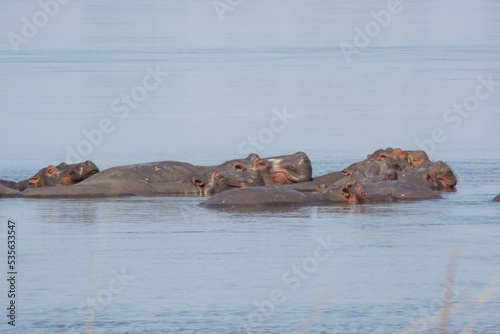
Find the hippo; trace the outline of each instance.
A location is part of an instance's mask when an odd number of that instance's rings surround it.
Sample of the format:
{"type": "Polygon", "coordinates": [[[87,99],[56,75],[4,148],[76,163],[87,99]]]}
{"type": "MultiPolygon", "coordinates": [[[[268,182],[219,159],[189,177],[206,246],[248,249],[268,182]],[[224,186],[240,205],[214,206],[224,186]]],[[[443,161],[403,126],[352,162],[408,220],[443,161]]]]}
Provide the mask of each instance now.
{"type": "Polygon", "coordinates": [[[390,180],[398,180],[398,173],[403,171],[399,162],[399,161],[391,157],[385,157],[382,159],[378,159],[370,158],[369,154],[369,158],[352,164],[341,171],[329,173],[315,178],[311,181],[289,186],[290,188],[303,191],[315,191],[323,189],[326,187],[333,187],[350,185],[358,183],[372,183],[390,180]]]}
{"type": "Polygon", "coordinates": [[[441,199],[442,197],[436,192],[423,185],[421,185],[405,181],[397,180],[390,180],[376,183],[360,184],[356,186],[358,193],[364,192],[367,201],[372,203],[381,202],[388,203],[386,202],[408,201],[434,199],[441,199]]]}
{"type": "Polygon", "coordinates": [[[410,165],[411,166],[415,168],[419,167],[422,163],[429,162],[430,162],[430,160],[426,152],[422,150],[415,150],[411,151],[405,151],[408,155],[408,161],[410,165]]]}
{"type": "Polygon", "coordinates": [[[496,202],[500,202],[500,194],[496,196],[496,197],[492,200],[496,202]]]}
{"type": "Polygon", "coordinates": [[[41,170],[32,177],[29,178],[29,183],[37,187],[42,187],[64,185],[73,185],[91,177],[99,172],[99,170],[95,164],[91,161],[87,161],[76,164],[69,165],[63,162],[56,166],[51,165],[41,170]]]}
{"type": "Polygon", "coordinates": [[[5,186],[3,183],[0,183],[0,198],[15,197],[19,195],[21,191],[17,190],[16,190],[10,187],[5,186]]]}
{"type": "Polygon", "coordinates": [[[14,189],[14,187],[15,187],[17,183],[12,181],[4,180],[0,179],[0,185],[1,185],[8,188],[14,189]]]}
{"type": "Polygon", "coordinates": [[[396,160],[389,158],[382,160],[377,160],[367,159],[358,163],[350,170],[348,169],[341,172],[346,178],[340,180],[335,184],[342,185],[360,183],[374,183],[389,180],[397,180],[397,171],[400,170],[399,165],[396,160]]]}
{"type": "Polygon", "coordinates": [[[211,171],[205,168],[197,168],[191,164],[179,162],[154,162],[116,167],[105,170],[96,175],[70,187],[31,188],[21,192],[18,197],[42,197],[61,198],[70,197],[77,198],[100,197],[141,196],[210,196],[219,192],[234,188],[257,186],[264,186],[264,181],[258,172],[251,170],[241,172],[227,171],[223,172],[211,171]]]}
{"type": "Polygon", "coordinates": [[[18,196],[25,197],[94,197],[123,196],[127,195],[166,196],[170,195],[209,196],[231,188],[261,186],[268,184],[278,184],[296,182],[311,179],[312,169],[310,161],[306,154],[301,151],[294,154],[262,159],[256,154],[250,154],[247,158],[227,161],[217,166],[196,166],[188,163],[172,161],[155,162],[114,167],[98,173],[91,168],[87,168],[90,172],[86,174],[78,171],[86,169],[64,164],[57,166],[50,166],[41,170],[33,177],[29,179],[29,187],[39,188],[55,185],[73,185],[74,190],[41,190],[19,189],[28,191],[18,196]],[[71,173],[66,172],[71,166],[77,171],[71,173]]]}
{"type": "Polygon", "coordinates": [[[261,175],[262,173],[266,185],[278,185],[298,183],[312,180],[312,167],[311,162],[307,155],[303,152],[299,152],[292,154],[265,158],[264,163],[270,167],[268,168],[262,168],[261,175]]]}
{"type": "Polygon", "coordinates": [[[430,161],[427,154],[423,151],[404,151],[398,148],[396,149],[389,148],[385,149],[380,149],[371,154],[367,155],[367,159],[352,164],[346,168],[339,172],[333,172],[314,178],[312,181],[289,185],[290,188],[302,191],[313,192],[327,188],[364,183],[374,183],[389,180],[401,180],[430,188],[431,190],[452,191],[457,182],[457,179],[451,168],[442,161],[434,162],[430,161]]]}
{"type": "Polygon", "coordinates": [[[391,158],[397,161],[403,171],[411,167],[415,168],[420,166],[423,162],[429,162],[430,160],[426,152],[421,150],[405,151],[399,148],[394,149],[389,147],[385,149],[380,149],[371,154],[367,155],[367,159],[384,160],[387,158],[391,158]]]}
{"type": "Polygon", "coordinates": [[[339,181],[346,178],[349,175],[345,175],[342,171],[336,171],[319,176],[314,178],[310,181],[306,181],[298,183],[284,185],[288,188],[306,192],[315,192],[322,189],[326,188],[327,185],[331,185],[335,184],[339,181]]]}
{"type": "Polygon", "coordinates": [[[445,163],[441,161],[435,162],[425,162],[423,163],[413,170],[414,173],[422,178],[427,180],[435,186],[437,190],[446,191],[454,190],[457,183],[457,178],[452,169],[445,163]]]}
{"type": "Polygon", "coordinates": [[[15,182],[6,180],[0,180],[0,184],[11,189],[17,190],[21,191],[26,189],[32,186],[29,181],[30,180],[24,180],[19,182],[15,182]]]}
{"type": "MultiPolygon", "coordinates": [[[[196,174],[202,172],[212,172],[216,171],[225,172],[238,172],[253,171],[257,172],[262,176],[265,185],[276,185],[296,183],[311,180],[312,176],[312,168],[310,160],[304,152],[298,152],[293,154],[261,159],[257,154],[252,153],[243,159],[237,159],[228,161],[216,166],[194,166],[186,163],[174,162],[164,162],[172,165],[179,164],[183,164],[182,168],[189,170],[190,174],[196,174]]],[[[180,176],[173,176],[176,180],[180,176]]]]}
{"type": "Polygon", "coordinates": [[[34,176],[19,182],[0,180],[0,184],[16,190],[22,191],[34,187],[43,187],[65,185],[72,185],[80,182],[98,173],[100,171],[92,161],[86,161],[76,164],[67,165],[67,164],[63,162],[56,166],[51,165],[40,170],[34,176]]]}
{"type": "Polygon", "coordinates": [[[305,206],[320,205],[357,203],[356,194],[346,187],[340,187],[323,192],[309,193],[302,192],[285,186],[266,186],[262,187],[238,189],[229,190],[209,198],[198,205],[205,208],[216,209],[230,208],[233,209],[255,209],[285,207],[298,207],[305,206]]]}
{"type": "Polygon", "coordinates": [[[408,182],[395,180],[390,180],[375,183],[361,184],[351,187],[336,187],[312,193],[308,192],[303,192],[284,186],[267,186],[254,188],[236,189],[231,190],[220,193],[206,200],[199,204],[200,207],[215,209],[253,209],[287,207],[314,206],[322,205],[345,204],[382,203],[434,199],[441,199],[441,196],[427,187],[413,184],[408,182]]]}

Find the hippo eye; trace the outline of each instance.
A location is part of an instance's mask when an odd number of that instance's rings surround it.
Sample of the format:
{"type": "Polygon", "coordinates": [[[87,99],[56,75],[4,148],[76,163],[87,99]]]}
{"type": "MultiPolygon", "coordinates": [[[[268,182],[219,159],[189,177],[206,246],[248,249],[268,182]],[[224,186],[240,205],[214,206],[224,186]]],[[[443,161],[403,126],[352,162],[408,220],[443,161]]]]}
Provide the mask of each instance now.
{"type": "Polygon", "coordinates": [[[235,164],[234,167],[235,171],[244,171],[247,169],[241,164],[235,164]]]}

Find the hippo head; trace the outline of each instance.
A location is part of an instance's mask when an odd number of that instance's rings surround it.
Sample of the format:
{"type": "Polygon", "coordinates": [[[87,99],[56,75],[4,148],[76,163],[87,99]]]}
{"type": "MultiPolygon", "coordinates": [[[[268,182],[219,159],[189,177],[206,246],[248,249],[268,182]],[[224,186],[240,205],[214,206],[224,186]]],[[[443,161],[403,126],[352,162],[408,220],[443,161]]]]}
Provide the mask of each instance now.
{"type": "Polygon", "coordinates": [[[408,161],[410,165],[411,166],[415,168],[419,167],[422,163],[426,162],[430,162],[430,160],[426,152],[422,150],[417,150],[413,151],[407,151],[408,157],[408,161]]]}
{"type": "Polygon", "coordinates": [[[255,162],[253,162],[257,159],[261,159],[255,154],[250,154],[247,158],[243,159],[236,159],[224,162],[224,163],[218,166],[222,172],[243,172],[249,170],[255,170],[255,162]]]}
{"type": "Polygon", "coordinates": [[[262,161],[257,161],[261,166],[260,170],[266,185],[279,185],[303,182],[312,180],[312,167],[311,162],[307,155],[303,152],[298,152],[294,154],[267,158],[262,161]]]}
{"type": "Polygon", "coordinates": [[[265,185],[260,173],[250,170],[243,172],[214,172],[207,177],[194,177],[192,182],[199,190],[201,195],[210,196],[229,189],[261,186],[265,185]]]}
{"type": "Polygon", "coordinates": [[[378,160],[368,159],[355,164],[352,169],[346,169],[341,172],[345,176],[350,176],[349,178],[338,181],[345,183],[347,179],[347,184],[350,185],[357,183],[372,183],[389,180],[395,180],[398,178],[397,171],[400,170],[399,164],[394,158],[387,158],[383,160],[378,160]]]}
{"type": "Polygon", "coordinates": [[[100,171],[92,161],[86,161],[76,164],[67,165],[66,163],[62,163],[57,166],[51,165],[41,170],[32,177],[29,178],[29,182],[32,186],[39,187],[63,185],[70,185],[78,183],[94,175],[100,171]]]}
{"type": "Polygon", "coordinates": [[[436,162],[432,162],[428,161],[421,164],[416,170],[417,175],[427,180],[433,184],[438,190],[449,190],[454,188],[457,183],[457,179],[456,176],[450,167],[445,163],[441,161],[436,162]]]}
{"type": "Polygon", "coordinates": [[[399,163],[401,169],[403,169],[403,170],[409,166],[408,157],[408,153],[404,152],[399,148],[394,149],[389,147],[389,148],[384,149],[380,149],[376,151],[372,154],[367,156],[367,159],[370,159],[379,161],[383,161],[386,159],[390,158],[399,163]]]}
{"type": "Polygon", "coordinates": [[[360,204],[366,202],[366,196],[365,192],[362,187],[340,186],[342,187],[335,187],[331,189],[327,189],[322,191],[325,195],[326,194],[332,203],[360,204]]]}

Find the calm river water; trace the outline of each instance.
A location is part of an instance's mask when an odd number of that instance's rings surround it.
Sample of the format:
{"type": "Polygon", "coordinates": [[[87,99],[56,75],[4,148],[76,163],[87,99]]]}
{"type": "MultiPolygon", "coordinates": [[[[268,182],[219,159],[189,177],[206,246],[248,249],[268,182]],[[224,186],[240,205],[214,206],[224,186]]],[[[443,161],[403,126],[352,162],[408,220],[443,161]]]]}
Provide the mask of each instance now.
{"type": "Polygon", "coordinates": [[[0,270],[7,276],[7,220],[16,222],[16,328],[7,323],[9,282],[0,283],[1,332],[42,333],[437,333],[441,327],[439,313],[448,295],[453,306],[449,319],[448,333],[500,333],[500,246],[500,205],[491,201],[500,191],[500,2],[491,0],[477,2],[442,0],[402,1],[397,5],[386,1],[264,0],[75,1],[3,1],[0,5],[0,99],[1,103],[0,178],[19,181],[52,163],[91,159],[102,169],[118,165],[163,160],[177,160],[209,165],[256,152],[263,157],[305,151],[313,162],[314,176],[343,168],[380,148],[427,149],[432,159],[449,162],[460,179],[456,192],[443,194],[442,200],[395,204],[317,207],[251,212],[210,211],[196,206],[203,198],[130,198],[87,200],[0,199],[0,270]]]}

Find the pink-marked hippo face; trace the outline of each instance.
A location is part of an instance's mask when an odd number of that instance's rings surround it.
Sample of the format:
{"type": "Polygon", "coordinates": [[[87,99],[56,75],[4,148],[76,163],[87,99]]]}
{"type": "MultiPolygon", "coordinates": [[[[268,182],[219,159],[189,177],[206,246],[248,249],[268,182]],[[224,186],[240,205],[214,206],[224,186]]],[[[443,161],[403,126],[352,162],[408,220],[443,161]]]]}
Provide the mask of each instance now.
{"type": "Polygon", "coordinates": [[[457,177],[449,166],[445,163],[441,161],[436,162],[424,162],[416,169],[417,175],[427,180],[433,184],[439,190],[447,190],[452,189],[456,186],[457,182],[457,177]]]}
{"type": "Polygon", "coordinates": [[[307,155],[303,152],[298,152],[290,155],[288,155],[266,158],[264,159],[266,164],[270,166],[268,174],[263,177],[267,185],[279,185],[310,181],[312,178],[312,167],[311,162],[307,155]]]}
{"type": "Polygon", "coordinates": [[[441,161],[437,161],[439,162],[433,163],[433,168],[434,166],[435,173],[439,180],[444,186],[445,188],[450,189],[454,188],[456,186],[457,182],[457,178],[455,174],[451,168],[445,163],[441,161]]]}
{"type": "Polygon", "coordinates": [[[59,169],[55,166],[53,165],[49,165],[49,166],[41,170],[32,177],[29,178],[29,180],[30,184],[34,185],[37,187],[49,186],[53,186],[57,184],[54,182],[58,177],[61,173],[59,169]]]}
{"type": "Polygon", "coordinates": [[[100,171],[92,161],[86,161],[76,164],[67,165],[66,163],[62,163],[57,166],[51,165],[41,170],[32,177],[29,178],[30,184],[36,187],[41,187],[63,185],[70,185],[78,183],[94,175],[100,171]]]}

